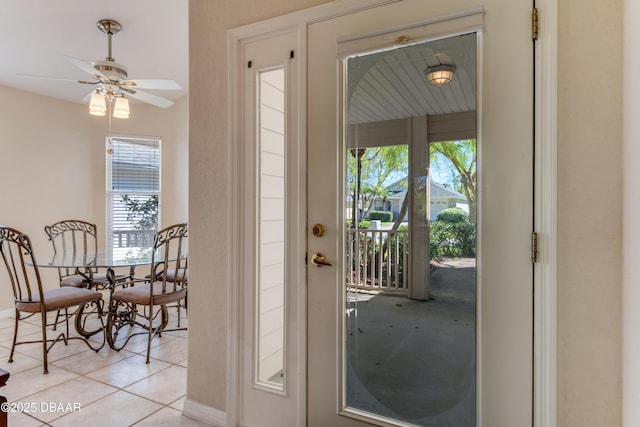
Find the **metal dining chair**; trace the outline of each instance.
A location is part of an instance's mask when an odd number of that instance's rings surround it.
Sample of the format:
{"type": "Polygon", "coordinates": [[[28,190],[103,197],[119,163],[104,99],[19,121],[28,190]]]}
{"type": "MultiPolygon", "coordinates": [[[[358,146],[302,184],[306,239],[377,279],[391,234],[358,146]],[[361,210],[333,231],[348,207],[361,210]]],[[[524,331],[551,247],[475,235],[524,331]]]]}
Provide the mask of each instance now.
{"type": "MultiPolygon", "coordinates": [[[[92,261],[95,262],[98,250],[97,228],[95,224],[81,220],[67,219],[43,227],[53,247],[54,255],[68,257],[72,259],[83,258],[85,265],[90,265],[92,261]]],[[[99,273],[97,268],[85,268],[81,270],[69,268],[58,268],[60,286],[88,287],[99,287],[108,283],[106,273],[99,273]]],[[[116,278],[117,281],[127,280],[128,275],[119,274],[116,278]]]]}
{"type": "MultiPolygon", "coordinates": [[[[67,219],[45,226],[44,230],[53,246],[54,256],[61,256],[70,259],[82,259],[84,265],[90,265],[95,262],[98,250],[97,226],[90,222],[74,219],[67,219]]],[[[109,285],[106,272],[99,272],[97,268],[88,268],[77,269],[65,267],[59,267],[58,271],[60,286],[68,286],[93,289],[97,290],[104,289],[109,285]]],[[[117,283],[128,281],[131,276],[123,274],[116,274],[115,279],[117,283]]],[[[56,318],[57,325],[60,313],[56,318]]]]}
{"type": "Polygon", "coordinates": [[[118,351],[125,347],[129,340],[135,336],[147,333],[147,342],[146,363],[150,363],[150,351],[152,339],[157,335],[170,331],[187,330],[186,326],[167,329],[169,321],[168,305],[175,304],[186,301],[188,285],[186,258],[188,232],[186,223],[180,223],[165,228],[155,233],[150,275],[138,284],[114,291],[111,297],[107,323],[107,339],[110,346],[118,351]]]}
{"type": "MultiPolygon", "coordinates": [[[[188,280],[188,258],[186,254],[185,258],[181,265],[179,270],[171,269],[165,271],[166,277],[167,282],[175,282],[175,284],[179,286],[183,286],[187,284],[188,280]]],[[[180,327],[181,325],[181,308],[187,310],[187,297],[183,300],[179,301],[175,304],[177,311],[177,326],[180,327]]],[[[145,279],[148,281],[151,277],[150,273],[145,276],[145,279]]],[[[161,279],[160,277],[157,279],[161,279]]]]}
{"type": "Polygon", "coordinates": [[[15,347],[22,344],[41,343],[43,355],[44,373],[48,374],[48,353],[56,342],[62,341],[66,344],[73,339],[79,339],[85,342],[89,347],[97,352],[104,346],[104,325],[101,306],[102,302],[102,293],[91,289],[67,286],[44,291],[41,278],[30,238],[15,228],[0,226],[0,253],[9,276],[9,280],[13,291],[15,307],[15,323],[13,340],[8,362],[13,362],[15,347]],[[21,321],[29,318],[39,313],[41,318],[41,340],[18,341],[18,328],[21,321]],[[102,343],[96,342],[92,345],[87,336],[70,336],[68,319],[75,315],[75,323],[77,330],[81,325],[86,331],[87,316],[96,314],[99,324],[91,331],[86,334],[90,336],[102,332],[102,343]],[[47,327],[55,325],[47,323],[47,313],[64,310],[66,314],[70,308],[75,309],[73,313],[65,316],[66,330],[53,338],[47,338],[47,327]],[[97,306],[96,310],[90,310],[84,315],[84,307],[90,305],[97,306]]]}

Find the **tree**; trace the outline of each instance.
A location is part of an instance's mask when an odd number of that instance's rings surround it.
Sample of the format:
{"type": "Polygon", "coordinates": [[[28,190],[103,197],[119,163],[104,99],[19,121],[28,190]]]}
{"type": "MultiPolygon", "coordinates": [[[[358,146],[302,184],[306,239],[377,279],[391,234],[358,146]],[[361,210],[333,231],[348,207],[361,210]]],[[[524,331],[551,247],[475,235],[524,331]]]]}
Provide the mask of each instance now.
{"type": "Polygon", "coordinates": [[[455,189],[466,196],[469,206],[469,218],[470,222],[475,223],[476,219],[477,196],[476,173],[476,139],[469,139],[467,140],[451,141],[430,143],[430,152],[431,162],[442,167],[443,162],[453,167],[456,173],[452,180],[455,189]]]}
{"type": "Polygon", "coordinates": [[[348,160],[349,190],[353,200],[352,217],[356,223],[366,217],[372,206],[372,202],[375,198],[388,196],[389,192],[387,188],[391,180],[396,179],[398,174],[405,174],[408,167],[408,145],[389,146],[351,149],[348,160]]]}
{"type": "Polygon", "coordinates": [[[136,230],[156,230],[158,223],[158,196],[154,195],[149,197],[131,197],[128,195],[121,195],[123,203],[124,201],[127,214],[127,221],[133,224],[136,230]]]}

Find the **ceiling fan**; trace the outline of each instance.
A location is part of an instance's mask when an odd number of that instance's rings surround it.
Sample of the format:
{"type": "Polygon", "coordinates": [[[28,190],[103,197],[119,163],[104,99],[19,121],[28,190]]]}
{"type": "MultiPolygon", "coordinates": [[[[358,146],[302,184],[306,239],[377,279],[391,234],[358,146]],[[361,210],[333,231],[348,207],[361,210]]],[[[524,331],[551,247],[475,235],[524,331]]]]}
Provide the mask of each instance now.
{"type": "MultiPolygon", "coordinates": [[[[91,96],[90,113],[103,116],[106,108],[104,100],[116,102],[114,113],[115,118],[119,104],[119,99],[133,98],[161,108],[166,108],[172,105],[173,101],[139,89],[164,90],[181,90],[180,86],[175,80],[161,79],[128,79],[128,72],[125,66],[116,62],[112,55],[112,37],[122,30],[121,24],[111,19],[102,19],[97,22],[97,27],[108,36],[108,54],[104,60],[96,60],[90,64],[74,57],[64,56],[69,61],[93,77],[93,80],[73,80],[79,83],[96,86],[95,90],[90,93],[87,97],[91,96]],[[94,104],[99,109],[94,113],[94,104]]],[[[46,78],[61,80],[70,80],[51,77],[28,75],[21,75],[25,77],[46,78]]],[[[126,117],[128,117],[128,101],[123,101],[126,105],[126,117]]]]}

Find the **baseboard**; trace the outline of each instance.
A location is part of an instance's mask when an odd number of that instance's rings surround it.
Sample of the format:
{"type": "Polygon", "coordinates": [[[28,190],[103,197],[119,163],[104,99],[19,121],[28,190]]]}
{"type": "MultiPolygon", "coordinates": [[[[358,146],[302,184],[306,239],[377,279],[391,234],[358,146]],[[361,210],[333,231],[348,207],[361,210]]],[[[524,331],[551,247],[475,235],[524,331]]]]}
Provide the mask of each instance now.
{"type": "Polygon", "coordinates": [[[0,310],[0,320],[11,318],[14,316],[15,316],[15,309],[13,308],[9,308],[11,309],[0,310]]]}
{"type": "Polygon", "coordinates": [[[227,420],[226,413],[214,408],[189,399],[186,399],[183,406],[183,415],[185,416],[215,427],[227,427],[227,420]]]}

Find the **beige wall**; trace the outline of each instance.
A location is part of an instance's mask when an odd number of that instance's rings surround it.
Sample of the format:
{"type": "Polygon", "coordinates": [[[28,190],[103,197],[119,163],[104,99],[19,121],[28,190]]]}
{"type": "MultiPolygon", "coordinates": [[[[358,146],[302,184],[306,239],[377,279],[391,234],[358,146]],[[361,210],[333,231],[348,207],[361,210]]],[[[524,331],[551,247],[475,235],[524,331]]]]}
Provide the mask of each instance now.
{"type": "Polygon", "coordinates": [[[622,95],[622,1],[563,0],[559,2],[558,161],[558,426],[621,426],[621,359],[622,327],[621,317],[622,207],[621,153],[622,95]]]}
{"type": "MultiPolygon", "coordinates": [[[[43,230],[44,225],[59,219],[75,216],[81,218],[93,218],[93,195],[96,184],[92,170],[95,156],[92,144],[93,129],[91,120],[75,120],[81,116],[88,115],[80,104],[67,103],[6,87],[0,86],[0,165],[0,224],[17,228],[31,236],[37,260],[45,257],[50,247],[43,230]],[[88,159],[84,163],[77,159],[88,159]]],[[[0,310],[12,309],[13,296],[5,272],[0,269],[0,310]]],[[[49,283],[54,283],[58,272],[43,270],[43,278],[49,283]]]]}
{"type": "Polygon", "coordinates": [[[228,288],[237,284],[229,283],[228,231],[234,219],[228,216],[229,193],[228,142],[227,31],[233,28],[320,4],[323,0],[237,0],[233,2],[215,2],[208,0],[189,0],[190,92],[190,137],[189,170],[190,192],[189,200],[190,230],[190,337],[197,336],[197,340],[189,339],[188,399],[224,411],[226,406],[228,315],[227,306],[228,288]]]}
{"type": "MultiPolygon", "coordinates": [[[[105,165],[104,142],[107,131],[106,118],[90,116],[86,105],[58,100],[6,87],[0,85],[0,196],[0,224],[15,227],[31,236],[37,259],[48,256],[51,245],[47,240],[43,229],[45,225],[66,218],[77,218],[95,222],[104,232],[105,218],[105,165]]],[[[131,104],[131,117],[127,121],[113,119],[113,132],[134,135],[162,136],[163,174],[162,224],[187,220],[188,198],[188,98],[182,98],[173,107],[164,110],[142,104],[131,104]]],[[[11,310],[13,297],[5,273],[0,270],[0,311],[11,310]]],[[[47,286],[57,286],[57,271],[42,269],[47,286]]],[[[99,235],[100,241],[104,241],[104,235],[99,235]]]]}

